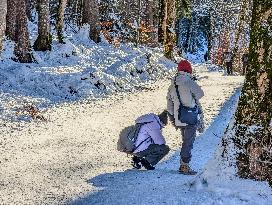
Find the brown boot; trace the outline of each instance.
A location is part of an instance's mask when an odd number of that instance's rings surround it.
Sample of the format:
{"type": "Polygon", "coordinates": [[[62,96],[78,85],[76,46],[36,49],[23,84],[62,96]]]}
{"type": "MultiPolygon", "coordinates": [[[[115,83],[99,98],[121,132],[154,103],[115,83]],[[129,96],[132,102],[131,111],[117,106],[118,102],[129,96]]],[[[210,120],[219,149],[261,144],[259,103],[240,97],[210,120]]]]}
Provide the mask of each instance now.
{"type": "Polygon", "coordinates": [[[180,168],[179,169],[179,173],[186,175],[193,175],[197,174],[197,172],[191,169],[188,163],[181,162],[180,168]]]}

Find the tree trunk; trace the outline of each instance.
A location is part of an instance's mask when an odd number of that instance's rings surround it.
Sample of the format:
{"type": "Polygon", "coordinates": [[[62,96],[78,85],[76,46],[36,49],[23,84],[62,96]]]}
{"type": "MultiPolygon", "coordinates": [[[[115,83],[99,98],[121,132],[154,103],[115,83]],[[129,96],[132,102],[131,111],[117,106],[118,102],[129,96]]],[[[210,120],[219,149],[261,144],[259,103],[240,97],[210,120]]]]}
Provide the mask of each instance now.
{"type": "Polygon", "coordinates": [[[164,28],[163,28],[165,23],[165,19],[166,7],[166,3],[165,1],[167,0],[159,0],[159,9],[158,20],[159,18],[158,27],[158,41],[159,43],[163,43],[164,41],[164,28]]]}
{"type": "Polygon", "coordinates": [[[100,42],[100,36],[99,38],[100,31],[98,27],[99,21],[99,11],[98,4],[97,0],[84,0],[83,13],[83,24],[89,24],[90,28],[89,36],[91,40],[92,40],[97,43],[100,42]]]}
{"type": "Polygon", "coordinates": [[[17,0],[15,5],[16,11],[16,23],[15,36],[15,40],[16,44],[14,49],[14,53],[18,60],[22,63],[30,63],[34,60],[32,55],[30,42],[29,39],[28,26],[27,22],[26,7],[25,0],[17,0]]]}
{"type": "Polygon", "coordinates": [[[7,3],[7,7],[6,24],[6,36],[10,39],[14,41],[15,41],[16,24],[16,7],[17,1],[15,0],[8,0],[7,3]]]}
{"type": "Polygon", "coordinates": [[[151,0],[148,0],[147,3],[147,10],[146,8],[147,12],[147,23],[148,25],[153,27],[154,23],[154,6],[155,2],[151,0]]]}
{"type": "Polygon", "coordinates": [[[64,16],[65,8],[67,1],[68,0],[59,0],[58,10],[57,12],[56,23],[56,27],[58,39],[59,43],[64,43],[63,29],[64,25],[64,16]]]}
{"type": "Polygon", "coordinates": [[[210,60],[210,58],[212,47],[212,27],[211,18],[211,14],[209,13],[207,25],[207,29],[206,33],[207,39],[207,48],[208,46],[207,54],[207,56],[208,54],[207,59],[210,60]]]}
{"type": "Polygon", "coordinates": [[[165,18],[164,37],[164,54],[166,58],[172,59],[173,57],[173,50],[176,42],[175,29],[175,20],[176,14],[175,5],[175,1],[171,0],[167,0],[166,3],[166,13],[165,18]]]}
{"type": "Polygon", "coordinates": [[[141,0],[137,0],[138,3],[137,6],[138,9],[136,10],[138,11],[137,16],[137,21],[136,36],[136,46],[137,48],[140,42],[140,37],[141,33],[140,29],[141,25],[141,0]]]}
{"type": "Polygon", "coordinates": [[[38,0],[38,4],[37,8],[38,12],[38,36],[34,44],[34,50],[38,51],[42,51],[51,50],[52,38],[50,32],[49,5],[49,0],[38,0]]]}
{"type": "Polygon", "coordinates": [[[249,178],[253,178],[261,180],[268,180],[272,185],[272,159],[271,155],[272,141],[272,72],[272,37],[268,29],[272,27],[272,22],[271,18],[272,12],[272,7],[271,0],[253,0],[253,9],[251,25],[251,35],[249,55],[249,65],[245,83],[242,92],[235,117],[236,117],[234,142],[236,146],[239,150],[237,160],[238,174],[243,177],[249,178]]]}
{"type": "MultiPolygon", "coordinates": [[[[240,8],[240,11],[238,20],[238,24],[237,29],[235,35],[234,50],[238,50],[238,45],[239,47],[238,42],[239,44],[240,35],[242,31],[245,18],[247,5],[248,4],[248,0],[242,0],[240,8]]],[[[236,54],[234,51],[234,55],[236,54]]]]}
{"type": "Polygon", "coordinates": [[[2,49],[2,45],[5,34],[6,26],[6,21],[7,5],[7,0],[1,0],[0,5],[0,53],[2,49]]]}
{"type": "Polygon", "coordinates": [[[83,9],[82,13],[83,11],[82,18],[82,24],[88,24],[89,20],[90,12],[90,1],[92,0],[83,0],[83,9]]]}
{"type": "Polygon", "coordinates": [[[245,21],[247,12],[248,4],[249,4],[248,0],[242,0],[240,8],[240,11],[239,16],[237,29],[235,35],[234,47],[233,52],[233,56],[234,60],[233,61],[237,63],[234,63],[234,67],[236,70],[240,67],[240,63],[239,62],[240,56],[238,55],[240,43],[239,41],[242,34],[243,34],[246,21],[245,23],[245,21]],[[237,58],[238,56],[238,60],[237,58]]]}

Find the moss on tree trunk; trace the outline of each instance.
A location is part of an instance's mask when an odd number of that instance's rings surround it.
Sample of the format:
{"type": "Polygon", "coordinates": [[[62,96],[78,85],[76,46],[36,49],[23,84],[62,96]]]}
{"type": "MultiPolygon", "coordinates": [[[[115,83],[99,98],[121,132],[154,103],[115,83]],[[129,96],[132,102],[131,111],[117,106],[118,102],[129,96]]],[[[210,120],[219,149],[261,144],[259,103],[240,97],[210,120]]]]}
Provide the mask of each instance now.
{"type": "Polygon", "coordinates": [[[272,156],[271,152],[272,146],[272,128],[271,126],[272,112],[272,36],[271,32],[272,24],[272,4],[271,0],[253,0],[253,9],[251,27],[251,35],[249,55],[249,64],[248,71],[236,113],[235,134],[233,138],[236,146],[239,150],[237,157],[238,174],[243,177],[261,180],[267,180],[272,184],[272,156]]]}

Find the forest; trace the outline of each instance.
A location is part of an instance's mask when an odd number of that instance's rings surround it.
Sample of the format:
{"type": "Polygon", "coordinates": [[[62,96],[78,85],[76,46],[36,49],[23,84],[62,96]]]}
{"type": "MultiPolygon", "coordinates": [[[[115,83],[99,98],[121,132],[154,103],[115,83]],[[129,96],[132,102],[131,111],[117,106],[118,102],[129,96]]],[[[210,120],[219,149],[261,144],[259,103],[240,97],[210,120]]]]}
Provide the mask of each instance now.
{"type": "Polygon", "coordinates": [[[187,53],[195,53],[202,51],[203,55],[207,52],[207,58],[212,60],[212,62],[219,65],[223,63],[223,53],[229,51],[233,51],[237,71],[242,63],[242,54],[247,53],[249,44],[249,36],[252,7],[252,1],[228,0],[224,0],[210,1],[206,0],[148,1],[131,1],[127,0],[119,1],[66,0],[60,1],[38,1],[34,0],[18,1],[13,1],[2,1],[1,10],[1,39],[2,43],[5,35],[10,40],[16,42],[14,52],[16,60],[20,62],[36,62],[31,51],[50,51],[52,47],[53,42],[65,43],[65,39],[69,35],[76,33],[84,26],[89,26],[89,36],[94,42],[99,43],[102,38],[114,46],[118,47],[120,43],[130,42],[136,46],[141,45],[145,45],[155,47],[160,45],[164,45],[164,55],[168,58],[173,58],[173,51],[179,52],[183,55],[187,53]],[[29,30],[28,22],[31,22],[37,26],[37,37],[33,43],[30,43],[29,34],[33,30],[29,30]]]}
{"type": "Polygon", "coordinates": [[[171,197],[165,204],[184,203],[195,204],[201,201],[203,205],[219,204],[270,204],[272,180],[272,0],[0,0],[0,147],[0,165],[3,163],[0,179],[0,204],[46,204],[127,204],[132,201],[141,204],[161,204],[161,198],[171,197]],[[206,149],[207,159],[203,159],[194,147],[193,151],[200,162],[194,162],[199,174],[194,178],[181,178],[187,182],[182,185],[182,190],[190,190],[182,202],[175,190],[179,183],[166,171],[172,170],[180,147],[174,142],[180,140],[176,131],[167,125],[166,130],[166,139],[172,146],[171,156],[161,163],[159,171],[150,174],[127,172],[128,159],[115,151],[116,137],[122,128],[134,122],[136,116],[149,112],[157,113],[166,107],[165,99],[170,80],[176,75],[179,64],[184,59],[191,63],[194,79],[203,87],[205,95],[203,105],[205,132],[197,134],[196,145],[200,150],[206,149]],[[147,186],[152,190],[150,196],[154,197],[154,201],[141,201],[148,198],[140,192],[147,186]],[[144,198],[139,201],[132,197],[125,197],[128,191],[137,193],[144,198]],[[160,198],[156,191],[156,184],[163,193],[164,184],[170,187],[160,198]],[[235,184],[242,192],[236,195],[230,187],[235,184]],[[191,199],[199,191],[203,192],[203,198],[191,199]],[[152,182],[148,185],[140,181],[141,177],[152,182]],[[154,177],[164,181],[158,182],[152,181],[154,177]],[[139,185],[132,188],[130,181],[139,185]],[[218,183],[227,177],[229,181],[218,183]],[[259,193],[253,187],[264,191],[259,193]],[[18,191],[13,197],[13,189],[18,191]],[[163,177],[162,170],[168,173],[163,177]]]}

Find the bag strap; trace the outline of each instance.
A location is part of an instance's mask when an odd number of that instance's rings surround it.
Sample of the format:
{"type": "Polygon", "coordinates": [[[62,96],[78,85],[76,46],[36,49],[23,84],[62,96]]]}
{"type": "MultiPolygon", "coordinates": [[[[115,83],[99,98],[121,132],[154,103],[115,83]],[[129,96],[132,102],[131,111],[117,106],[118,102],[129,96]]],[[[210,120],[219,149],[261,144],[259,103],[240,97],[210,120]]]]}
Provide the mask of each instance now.
{"type": "Polygon", "coordinates": [[[150,135],[149,137],[142,141],[133,151],[133,152],[138,149],[141,145],[149,139],[151,138],[152,139],[150,135]]]}
{"type": "Polygon", "coordinates": [[[181,101],[180,93],[179,93],[178,89],[178,85],[176,84],[176,80],[177,76],[176,75],[174,82],[175,87],[176,91],[180,104],[180,105],[184,106],[181,101]]]}
{"type": "MultiPolygon", "coordinates": [[[[187,107],[183,105],[181,99],[180,94],[178,90],[178,85],[176,84],[176,80],[177,76],[176,75],[174,82],[175,87],[178,98],[181,106],[185,107],[187,107]]],[[[195,101],[195,105],[196,103],[195,107],[199,107],[198,106],[194,97],[195,96],[192,96],[195,101]]]]}
{"type": "MultiPolygon", "coordinates": [[[[133,152],[138,149],[141,145],[149,139],[152,139],[150,135],[149,137],[142,141],[133,151],[133,152]]],[[[142,125],[141,126],[152,122],[147,122],[143,123],[138,123],[142,125]]],[[[140,127],[140,129],[141,129],[141,128],[140,127]]],[[[139,134],[139,133],[138,132],[138,134],[139,134]]]]}

